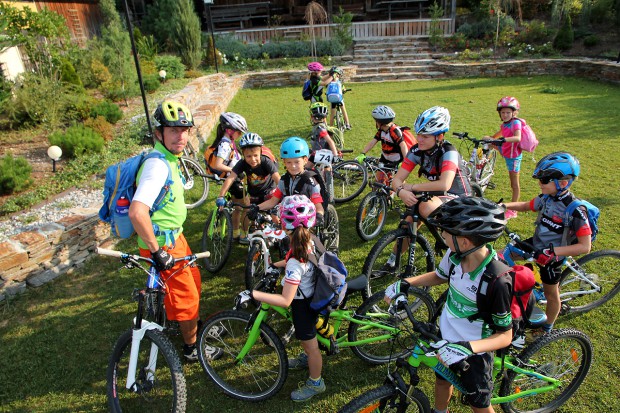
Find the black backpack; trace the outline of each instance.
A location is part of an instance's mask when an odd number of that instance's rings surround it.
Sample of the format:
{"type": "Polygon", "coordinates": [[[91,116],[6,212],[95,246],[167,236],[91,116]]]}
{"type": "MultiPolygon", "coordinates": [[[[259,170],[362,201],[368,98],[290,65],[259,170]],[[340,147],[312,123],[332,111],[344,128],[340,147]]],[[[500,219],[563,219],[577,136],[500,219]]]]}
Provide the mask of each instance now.
{"type": "MultiPolygon", "coordinates": [[[[293,189],[293,193],[287,195],[300,195],[304,185],[312,185],[312,178],[320,187],[320,193],[323,200],[322,204],[325,211],[326,211],[329,203],[329,194],[327,188],[323,179],[320,173],[314,168],[310,169],[306,169],[301,175],[299,180],[293,189]]],[[[286,172],[282,177],[283,182],[286,190],[290,187],[292,177],[286,172]]]]}

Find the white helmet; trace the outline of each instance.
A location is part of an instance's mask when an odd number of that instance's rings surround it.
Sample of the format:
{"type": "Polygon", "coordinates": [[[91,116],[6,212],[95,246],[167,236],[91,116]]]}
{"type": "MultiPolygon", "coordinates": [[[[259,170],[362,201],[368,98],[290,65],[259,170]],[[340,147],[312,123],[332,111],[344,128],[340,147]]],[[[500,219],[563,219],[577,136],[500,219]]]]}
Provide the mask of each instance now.
{"type": "Polygon", "coordinates": [[[225,112],[220,115],[220,123],[226,128],[240,131],[244,133],[248,131],[247,123],[244,117],[236,113],[232,112],[225,112]]]}
{"type": "Polygon", "coordinates": [[[392,122],[396,115],[394,111],[389,107],[384,105],[380,105],[375,108],[372,112],[372,117],[379,122],[385,124],[392,122]]]}
{"type": "Polygon", "coordinates": [[[427,109],[418,116],[415,122],[414,127],[416,134],[424,134],[437,136],[448,131],[450,127],[450,122],[451,118],[448,109],[438,106],[434,106],[434,107],[427,109]]]}
{"type": "Polygon", "coordinates": [[[242,136],[239,142],[239,146],[242,148],[250,147],[263,146],[264,144],[263,140],[257,133],[249,132],[248,132],[243,135],[242,136]]]}

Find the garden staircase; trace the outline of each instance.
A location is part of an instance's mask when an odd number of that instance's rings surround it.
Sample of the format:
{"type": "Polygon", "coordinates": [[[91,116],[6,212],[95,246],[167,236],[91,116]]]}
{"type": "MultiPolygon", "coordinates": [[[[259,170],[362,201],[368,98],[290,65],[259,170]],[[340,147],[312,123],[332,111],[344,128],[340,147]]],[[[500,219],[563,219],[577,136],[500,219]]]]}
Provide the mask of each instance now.
{"type": "Polygon", "coordinates": [[[433,79],[445,77],[444,73],[436,70],[433,64],[436,54],[432,52],[428,42],[417,37],[386,37],[354,41],[354,55],[353,64],[357,66],[357,74],[347,81],[356,82],[369,82],[426,79],[433,79]]]}

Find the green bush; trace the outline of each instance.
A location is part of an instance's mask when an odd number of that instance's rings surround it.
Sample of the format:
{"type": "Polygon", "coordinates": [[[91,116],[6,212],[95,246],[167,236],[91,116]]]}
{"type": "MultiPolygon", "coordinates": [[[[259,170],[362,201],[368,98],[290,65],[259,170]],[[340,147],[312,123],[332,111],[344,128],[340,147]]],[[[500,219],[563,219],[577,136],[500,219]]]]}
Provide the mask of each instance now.
{"type": "Polygon", "coordinates": [[[178,56],[166,55],[155,56],[154,62],[156,66],[158,71],[162,70],[162,69],[166,71],[166,77],[169,79],[173,78],[177,79],[185,77],[184,76],[185,67],[178,56]]]}
{"type": "Polygon", "coordinates": [[[335,31],[335,37],[338,41],[345,49],[349,49],[353,43],[353,37],[351,31],[352,24],[353,14],[349,12],[344,12],[343,8],[340,5],[338,14],[333,16],[334,23],[336,24],[335,31]]]}
{"type": "MultiPolygon", "coordinates": [[[[311,46],[309,41],[273,41],[262,44],[253,43],[251,44],[245,44],[229,35],[216,37],[216,47],[230,63],[235,59],[264,59],[266,56],[271,59],[287,57],[285,58],[307,57],[311,55],[311,46]]],[[[345,46],[339,41],[337,41],[333,40],[319,40],[316,42],[317,52],[319,56],[339,56],[343,55],[345,51],[345,46]]],[[[209,41],[205,39],[205,44],[210,45],[209,41]]]]}
{"type": "Polygon", "coordinates": [[[584,46],[589,47],[597,46],[600,42],[601,40],[599,36],[595,35],[591,35],[584,38],[583,41],[584,46]]]}
{"type": "Polygon", "coordinates": [[[123,113],[119,106],[112,102],[104,100],[92,108],[90,115],[93,118],[100,116],[104,117],[108,122],[112,124],[116,124],[123,117],[123,113]]]}
{"type": "Polygon", "coordinates": [[[151,74],[149,75],[143,76],[143,83],[145,90],[149,93],[154,93],[161,85],[160,79],[158,74],[151,74]]]}
{"type": "Polygon", "coordinates": [[[61,77],[61,81],[77,86],[82,87],[83,85],[81,80],[77,73],[75,68],[73,64],[67,59],[62,59],[61,68],[60,67],[61,77]]]}
{"type": "Polygon", "coordinates": [[[103,149],[104,143],[104,138],[92,129],[80,124],[69,127],[64,133],[60,132],[56,132],[50,135],[49,140],[51,145],[57,145],[63,150],[63,156],[70,158],[77,157],[90,152],[98,153],[103,149]]]}
{"type": "Polygon", "coordinates": [[[5,156],[0,159],[0,195],[6,195],[22,191],[27,188],[33,183],[33,179],[31,177],[32,167],[25,158],[21,157],[14,158],[10,152],[5,156]]]}
{"type": "MultiPolygon", "coordinates": [[[[473,39],[494,38],[497,30],[497,20],[488,18],[472,23],[466,23],[462,25],[457,29],[457,33],[462,33],[467,39],[473,39]]],[[[515,27],[515,23],[511,16],[502,15],[500,18],[500,33],[507,31],[513,31],[515,27]]]]}
{"type": "Polygon", "coordinates": [[[80,122],[88,119],[95,104],[94,98],[82,92],[82,89],[74,87],[74,93],[68,93],[65,95],[66,103],[64,118],[68,123],[76,122],[80,122]]]}
{"type": "Polygon", "coordinates": [[[551,36],[553,35],[553,30],[547,27],[543,21],[536,20],[532,20],[532,21],[524,23],[522,30],[518,34],[516,41],[519,42],[528,44],[539,43],[543,43],[551,40],[551,36]]]}
{"type": "Polygon", "coordinates": [[[553,42],[553,47],[558,50],[563,51],[568,50],[572,47],[574,40],[574,33],[571,20],[570,15],[567,15],[553,42]]]}
{"type": "Polygon", "coordinates": [[[112,140],[114,136],[114,129],[112,125],[102,116],[98,116],[95,118],[89,118],[84,121],[84,126],[92,129],[102,136],[105,141],[108,142],[112,140]]]}

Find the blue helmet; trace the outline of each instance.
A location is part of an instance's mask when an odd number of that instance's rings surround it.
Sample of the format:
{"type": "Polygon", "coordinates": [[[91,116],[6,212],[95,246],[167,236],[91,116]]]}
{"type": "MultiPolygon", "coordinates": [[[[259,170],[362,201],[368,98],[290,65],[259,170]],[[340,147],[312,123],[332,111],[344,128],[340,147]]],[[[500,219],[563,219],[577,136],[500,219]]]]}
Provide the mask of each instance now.
{"type": "Polygon", "coordinates": [[[309,156],[309,149],[308,145],[305,140],[304,140],[299,137],[290,137],[283,142],[280,147],[280,156],[282,159],[293,158],[297,158],[306,156],[309,156]]]}
{"type": "Polygon", "coordinates": [[[438,106],[434,106],[434,107],[427,109],[418,116],[415,122],[414,127],[416,134],[424,134],[436,136],[445,133],[449,130],[451,118],[448,109],[438,106]]]}
{"type": "Polygon", "coordinates": [[[537,164],[532,176],[535,179],[549,178],[554,180],[558,191],[565,189],[559,186],[558,180],[564,179],[569,181],[569,184],[565,187],[567,188],[571,185],[575,178],[579,176],[580,170],[580,163],[574,156],[566,152],[554,152],[543,157],[537,164]]]}

